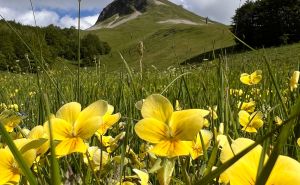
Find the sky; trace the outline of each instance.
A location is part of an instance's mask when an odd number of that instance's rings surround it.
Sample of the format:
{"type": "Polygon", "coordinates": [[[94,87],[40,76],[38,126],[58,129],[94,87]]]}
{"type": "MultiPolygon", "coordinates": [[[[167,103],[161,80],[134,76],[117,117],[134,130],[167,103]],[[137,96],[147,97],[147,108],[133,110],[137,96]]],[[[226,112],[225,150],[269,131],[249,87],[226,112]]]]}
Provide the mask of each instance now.
{"type": "MultiPolygon", "coordinates": [[[[77,19],[78,11],[78,0],[32,0],[32,2],[36,19],[36,24],[39,26],[46,26],[53,24],[63,28],[68,28],[72,26],[77,27],[78,17],[77,19]]],[[[183,5],[183,7],[197,14],[225,24],[231,24],[231,17],[234,15],[235,11],[245,0],[169,0],[172,2],[179,5],[183,5]]],[[[31,5],[29,0],[0,0],[0,15],[7,20],[14,20],[23,24],[30,25],[35,25],[33,14],[31,10],[31,5]]],[[[81,29],[85,29],[91,27],[96,21],[103,8],[114,0],[81,0],[81,29]]]]}

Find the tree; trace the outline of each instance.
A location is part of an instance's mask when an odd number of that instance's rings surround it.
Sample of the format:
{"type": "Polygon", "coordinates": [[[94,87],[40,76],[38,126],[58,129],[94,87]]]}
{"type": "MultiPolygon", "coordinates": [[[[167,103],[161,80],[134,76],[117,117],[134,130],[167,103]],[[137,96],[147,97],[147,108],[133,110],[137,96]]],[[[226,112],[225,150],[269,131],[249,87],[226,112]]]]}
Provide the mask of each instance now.
{"type": "Polygon", "coordinates": [[[253,2],[248,0],[244,5],[237,9],[235,14],[233,18],[233,25],[232,32],[237,36],[242,39],[247,43],[253,46],[270,46],[290,43],[300,41],[300,0],[262,0],[253,2]]]}
{"type": "Polygon", "coordinates": [[[83,59],[84,65],[91,65],[93,61],[93,59],[99,55],[109,54],[107,53],[109,53],[111,49],[109,45],[105,42],[101,41],[100,40],[98,36],[93,34],[86,34],[81,40],[81,58],[83,59]]]}

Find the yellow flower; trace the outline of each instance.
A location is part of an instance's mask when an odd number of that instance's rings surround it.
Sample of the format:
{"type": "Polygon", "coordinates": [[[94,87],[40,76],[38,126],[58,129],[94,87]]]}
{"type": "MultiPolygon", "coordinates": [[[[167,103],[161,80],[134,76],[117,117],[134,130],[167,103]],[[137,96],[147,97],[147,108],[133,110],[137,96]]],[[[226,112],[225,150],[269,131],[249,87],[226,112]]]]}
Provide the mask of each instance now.
{"type": "Polygon", "coordinates": [[[116,185],[139,185],[137,184],[142,185],[148,185],[149,179],[149,174],[143,171],[137,169],[133,169],[133,171],[138,175],[130,176],[125,176],[124,181],[122,183],[118,182],[117,181],[116,185]]]}
{"type": "Polygon", "coordinates": [[[179,101],[177,100],[176,99],[175,110],[178,111],[182,110],[182,106],[181,108],[179,101]]]}
{"type": "MultiPolygon", "coordinates": [[[[59,156],[64,156],[74,152],[86,153],[87,147],[84,141],[90,138],[99,128],[102,122],[102,117],[107,111],[107,102],[100,100],[93,103],[81,111],[81,106],[79,103],[75,102],[68,103],[62,106],[56,113],[56,117],[51,119],[52,128],[53,134],[53,139],[56,140],[61,141],[56,147],[56,154],[59,156]]],[[[44,126],[49,136],[49,128],[47,121],[44,126]]]]}
{"type": "Polygon", "coordinates": [[[204,117],[204,121],[203,126],[208,128],[210,124],[209,120],[205,118],[204,117]]]}
{"type": "Polygon", "coordinates": [[[297,141],[298,146],[300,147],[300,138],[298,138],[297,141]]]}
{"type": "MultiPolygon", "coordinates": [[[[48,135],[47,135],[43,126],[39,125],[39,126],[34,127],[29,133],[27,137],[30,139],[38,139],[43,138],[48,139],[48,135]]],[[[48,140],[47,142],[46,142],[38,148],[37,149],[37,155],[42,155],[47,152],[49,148],[49,144],[50,144],[48,140]]]]}
{"type": "Polygon", "coordinates": [[[248,102],[243,102],[241,106],[239,102],[238,108],[239,107],[241,107],[241,110],[244,110],[250,113],[253,113],[255,109],[256,104],[255,101],[252,101],[248,102]]]}
{"type": "Polygon", "coordinates": [[[230,95],[237,96],[242,96],[244,92],[243,91],[242,89],[230,89],[229,91],[230,95]]]}
{"type": "Polygon", "coordinates": [[[255,112],[250,115],[249,113],[243,110],[242,109],[239,113],[239,121],[243,128],[242,130],[245,130],[247,132],[257,132],[257,129],[261,127],[263,124],[263,116],[262,112],[258,111],[255,112]]]}
{"type": "MultiPolygon", "coordinates": [[[[192,149],[190,153],[193,160],[194,160],[200,156],[203,155],[203,149],[201,141],[200,135],[198,132],[197,136],[196,141],[193,141],[192,145],[192,149]]],[[[202,130],[200,131],[203,139],[203,143],[204,143],[206,150],[210,144],[210,142],[213,136],[212,132],[211,132],[207,130],[202,130]]]]}
{"type": "Polygon", "coordinates": [[[90,160],[93,170],[97,171],[100,170],[100,163],[102,167],[108,162],[109,158],[109,154],[106,152],[104,151],[103,150],[101,155],[101,149],[97,148],[99,147],[91,146],[93,147],[89,147],[88,150],[89,159],[86,157],[88,156],[84,155],[84,164],[85,162],[88,166],[89,165],[89,161],[90,160]],[[101,161],[101,157],[102,155],[102,159],[101,161]]]}
{"type": "Polygon", "coordinates": [[[214,120],[218,119],[218,116],[216,112],[217,112],[217,106],[213,106],[213,108],[209,107],[208,108],[208,109],[210,113],[211,118],[214,120]]]}
{"type": "Polygon", "coordinates": [[[292,91],[298,87],[298,83],[300,74],[300,71],[294,71],[292,76],[290,80],[290,87],[291,91],[292,91]]]}
{"type": "Polygon", "coordinates": [[[140,180],[139,181],[140,185],[148,185],[149,177],[148,173],[145,172],[137,169],[133,169],[133,170],[138,176],[140,180]]]}
{"type": "Polygon", "coordinates": [[[117,122],[118,122],[121,117],[121,114],[120,113],[112,114],[114,110],[114,107],[113,106],[108,104],[108,108],[107,111],[103,117],[103,120],[101,124],[100,123],[100,127],[97,131],[98,134],[103,135],[104,135],[111,126],[117,122]]]}
{"type": "MultiPolygon", "coordinates": [[[[22,173],[18,166],[17,162],[14,158],[13,154],[11,152],[7,146],[6,148],[2,149],[0,149],[0,157],[1,155],[0,164],[0,184],[7,184],[11,183],[16,184],[20,181],[20,177],[22,173]]],[[[31,167],[36,157],[36,150],[34,149],[30,149],[22,152],[21,148],[30,142],[32,140],[26,139],[16,139],[18,140],[14,140],[16,147],[20,150],[23,157],[23,158],[28,166],[29,167],[31,167]]]]}
{"type": "Polygon", "coordinates": [[[8,132],[12,132],[15,127],[20,124],[22,120],[22,116],[19,115],[15,112],[11,110],[3,110],[5,111],[1,112],[0,117],[0,121],[5,127],[8,132]]]}
{"type": "Polygon", "coordinates": [[[142,139],[156,145],[149,151],[155,154],[161,156],[171,157],[184,155],[188,155],[191,149],[190,143],[194,139],[201,128],[202,128],[204,120],[203,117],[207,115],[209,112],[205,110],[197,109],[193,109],[178,111],[173,112],[173,108],[171,104],[168,99],[163,96],[158,94],[148,96],[143,104],[141,112],[144,119],[140,120],[135,126],[135,131],[138,136],[142,139]]]}
{"type": "Polygon", "coordinates": [[[106,147],[106,151],[110,153],[114,151],[119,145],[120,140],[121,140],[125,137],[126,133],[127,132],[122,132],[119,134],[114,138],[110,136],[105,136],[99,135],[97,132],[96,135],[103,146],[106,147]]]}
{"type": "Polygon", "coordinates": [[[251,74],[250,75],[246,73],[242,73],[240,77],[240,81],[245,84],[248,85],[253,85],[257,84],[261,81],[262,77],[262,72],[261,70],[257,70],[251,74]]]}
{"type": "MultiPolygon", "coordinates": [[[[219,177],[219,181],[218,182],[223,185],[225,184],[229,184],[230,180],[226,172],[226,171],[222,173],[219,177]]],[[[218,167],[214,166],[213,165],[212,170],[216,170],[217,168],[218,167]]]]}
{"type": "Polygon", "coordinates": [[[283,122],[281,118],[279,116],[275,116],[274,120],[276,125],[280,126],[283,122]]]}
{"type": "MultiPolygon", "coordinates": [[[[231,166],[225,171],[231,185],[252,185],[256,183],[257,172],[262,151],[262,147],[259,145],[253,149],[241,158],[231,166]]],[[[280,155],[277,160],[265,185],[291,185],[300,184],[300,163],[297,161],[289,157],[280,155]]],[[[222,150],[220,158],[221,162],[224,163],[243,150],[255,142],[251,140],[246,138],[238,138],[232,142],[231,147],[229,145],[222,150]]],[[[268,160],[268,156],[266,154],[264,163],[268,160]]]]}

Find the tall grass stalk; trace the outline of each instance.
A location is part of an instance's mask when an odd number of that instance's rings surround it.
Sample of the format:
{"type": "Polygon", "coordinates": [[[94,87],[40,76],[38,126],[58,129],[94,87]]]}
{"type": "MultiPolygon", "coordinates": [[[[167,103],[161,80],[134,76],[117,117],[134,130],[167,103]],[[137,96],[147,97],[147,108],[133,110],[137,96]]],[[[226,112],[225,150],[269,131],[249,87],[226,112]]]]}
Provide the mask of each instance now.
{"type": "Polygon", "coordinates": [[[77,52],[77,64],[78,62],[77,71],[77,89],[76,98],[79,103],[80,101],[81,94],[80,81],[80,71],[81,59],[81,55],[80,51],[81,49],[80,42],[81,44],[80,39],[80,20],[81,14],[80,16],[81,10],[81,0],[78,0],[78,23],[77,27],[78,25],[77,32],[77,41],[78,45],[77,52]]]}

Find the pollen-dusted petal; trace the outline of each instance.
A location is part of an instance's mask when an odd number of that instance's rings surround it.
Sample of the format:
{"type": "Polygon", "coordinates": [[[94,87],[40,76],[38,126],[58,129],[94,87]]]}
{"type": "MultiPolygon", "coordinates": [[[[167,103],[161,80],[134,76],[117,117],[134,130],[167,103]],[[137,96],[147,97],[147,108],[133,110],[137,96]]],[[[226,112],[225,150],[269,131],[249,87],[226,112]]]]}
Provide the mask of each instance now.
{"type": "Polygon", "coordinates": [[[95,133],[99,128],[102,122],[102,117],[98,116],[94,117],[91,117],[90,119],[80,122],[76,122],[74,125],[74,136],[77,136],[82,138],[83,139],[89,139],[92,135],[96,134],[95,133]]]}
{"type": "Polygon", "coordinates": [[[293,185],[300,184],[300,163],[297,161],[289,157],[280,155],[277,160],[274,166],[268,179],[266,184],[269,185],[277,184],[280,185],[293,185]]]}
{"type": "MultiPolygon", "coordinates": [[[[1,158],[0,163],[0,184],[4,184],[8,182],[8,181],[12,181],[15,174],[12,170],[12,165],[14,164],[14,160],[13,156],[9,150],[10,149],[0,149],[0,154],[1,158]]],[[[19,177],[18,181],[13,181],[15,182],[19,182],[20,176],[21,175],[18,175],[19,177]]]]}
{"type": "Polygon", "coordinates": [[[168,99],[163,96],[159,94],[154,94],[149,96],[145,99],[145,100],[143,104],[141,112],[144,119],[145,118],[153,118],[158,120],[162,122],[167,122],[170,118],[172,114],[173,110],[172,104],[170,103],[168,99]]]}
{"type": "Polygon", "coordinates": [[[138,136],[142,139],[151,143],[158,143],[162,141],[163,140],[168,139],[169,135],[169,130],[168,126],[164,123],[155,119],[151,118],[147,118],[140,120],[135,126],[135,131],[138,136]]]}
{"type": "Polygon", "coordinates": [[[56,117],[64,120],[70,123],[74,124],[81,110],[81,105],[79,103],[75,102],[71,102],[64,105],[57,111],[56,116],[56,117]]]}
{"type": "Polygon", "coordinates": [[[240,77],[240,81],[245,84],[247,85],[251,85],[250,81],[251,79],[250,80],[250,75],[246,73],[242,73],[240,77]]]}
{"type": "Polygon", "coordinates": [[[76,121],[77,123],[80,122],[84,123],[87,119],[88,120],[93,117],[104,116],[108,109],[108,105],[107,102],[102,100],[99,100],[91,104],[83,110],[80,113],[76,121]]]}
{"type": "Polygon", "coordinates": [[[190,109],[188,110],[177,111],[172,114],[172,116],[169,125],[171,129],[172,135],[174,137],[177,139],[184,141],[192,141],[203,126],[204,122],[204,118],[201,115],[199,110],[197,109],[190,109]]]}
{"type": "Polygon", "coordinates": [[[55,149],[56,155],[60,156],[64,156],[75,152],[84,153],[87,151],[87,146],[83,141],[81,138],[77,137],[78,138],[72,138],[66,139],[62,141],[57,145],[55,149]]]}
{"type": "Polygon", "coordinates": [[[190,141],[170,140],[165,140],[155,145],[150,151],[151,152],[159,156],[162,156],[171,158],[177,156],[189,155],[192,149],[191,147],[191,143],[190,141]]]}
{"type": "Polygon", "coordinates": [[[103,120],[101,124],[100,123],[100,127],[97,132],[101,135],[104,135],[108,129],[112,127],[112,125],[119,121],[120,117],[121,119],[121,114],[119,113],[115,113],[117,114],[109,115],[105,115],[103,118],[103,120]]]}
{"type": "Polygon", "coordinates": [[[250,114],[247,112],[243,110],[242,110],[238,113],[239,117],[239,121],[241,125],[245,127],[248,126],[249,126],[250,119],[249,121],[250,114]]]}
{"type": "MultiPolygon", "coordinates": [[[[73,128],[73,127],[72,123],[68,122],[65,121],[65,120],[57,118],[53,118],[52,120],[51,118],[52,131],[53,139],[56,140],[63,140],[72,136],[73,128]]],[[[49,124],[47,121],[44,125],[44,127],[45,131],[48,136],[50,135],[49,128],[49,124]]]]}

